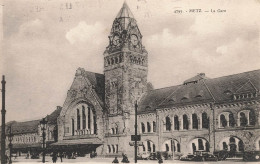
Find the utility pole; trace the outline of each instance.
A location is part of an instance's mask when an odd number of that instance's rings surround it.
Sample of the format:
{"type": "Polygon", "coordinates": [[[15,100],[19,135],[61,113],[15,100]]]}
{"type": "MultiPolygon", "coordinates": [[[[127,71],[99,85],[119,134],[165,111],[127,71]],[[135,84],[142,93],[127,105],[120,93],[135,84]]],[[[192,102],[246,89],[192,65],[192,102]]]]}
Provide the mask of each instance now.
{"type": "Polygon", "coordinates": [[[138,106],[137,103],[137,99],[135,102],[135,142],[134,140],[135,144],[134,147],[135,145],[135,163],[137,163],[137,110],[138,106]]]}
{"type": "Polygon", "coordinates": [[[1,141],[1,164],[5,164],[6,162],[5,153],[6,149],[5,145],[6,147],[6,140],[5,142],[6,137],[5,132],[5,116],[6,112],[5,107],[5,88],[6,80],[5,82],[5,77],[3,74],[2,78],[2,82],[1,80],[2,86],[2,111],[1,109],[2,117],[2,126],[1,141]]]}
{"type": "Polygon", "coordinates": [[[214,141],[213,146],[213,152],[215,152],[215,117],[214,104],[212,103],[211,102],[210,107],[213,113],[213,122],[212,120],[213,126],[213,130],[212,128],[213,136],[213,143],[214,141]]]}

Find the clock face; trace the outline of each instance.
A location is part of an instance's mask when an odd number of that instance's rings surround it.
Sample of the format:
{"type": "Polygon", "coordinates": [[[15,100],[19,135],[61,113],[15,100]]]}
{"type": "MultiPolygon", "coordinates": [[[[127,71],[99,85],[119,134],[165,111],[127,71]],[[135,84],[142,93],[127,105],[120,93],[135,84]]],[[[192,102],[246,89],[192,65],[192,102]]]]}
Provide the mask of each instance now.
{"type": "Polygon", "coordinates": [[[115,46],[119,45],[120,42],[119,37],[120,36],[116,35],[114,36],[112,41],[113,45],[117,45],[115,46]]]}
{"type": "Polygon", "coordinates": [[[131,38],[131,43],[135,46],[139,43],[137,35],[133,34],[132,33],[130,40],[131,38]]]}

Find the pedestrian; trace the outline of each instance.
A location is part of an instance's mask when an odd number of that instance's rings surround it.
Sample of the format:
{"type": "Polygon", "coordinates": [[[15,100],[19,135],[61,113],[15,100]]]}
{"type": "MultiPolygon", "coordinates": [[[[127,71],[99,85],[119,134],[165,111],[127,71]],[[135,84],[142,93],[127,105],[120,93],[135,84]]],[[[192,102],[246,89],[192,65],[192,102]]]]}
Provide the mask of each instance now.
{"type": "Polygon", "coordinates": [[[118,159],[117,158],[116,156],[115,159],[111,162],[114,163],[119,163],[118,159]]]}
{"type": "Polygon", "coordinates": [[[56,153],[53,153],[52,159],[53,163],[56,163],[57,159],[57,157],[56,153]]]}
{"type": "Polygon", "coordinates": [[[63,161],[62,162],[63,154],[63,153],[61,151],[59,156],[62,163],[63,161]]]}
{"type": "Polygon", "coordinates": [[[121,162],[124,163],[129,163],[129,161],[127,155],[123,153],[123,155],[122,153],[123,158],[121,162]]]}
{"type": "Polygon", "coordinates": [[[160,153],[158,151],[157,155],[157,159],[159,164],[162,164],[163,162],[163,160],[160,153]]]}

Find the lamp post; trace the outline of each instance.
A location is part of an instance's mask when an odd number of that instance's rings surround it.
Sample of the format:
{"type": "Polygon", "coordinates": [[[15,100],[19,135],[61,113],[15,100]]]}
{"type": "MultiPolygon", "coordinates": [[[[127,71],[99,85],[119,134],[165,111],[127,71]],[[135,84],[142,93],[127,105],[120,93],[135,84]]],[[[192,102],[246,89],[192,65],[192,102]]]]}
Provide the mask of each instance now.
{"type": "Polygon", "coordinates": [[[44,131],[48,128],[46,128],[47,124],[48,121],[44,119],[46,118],[43,118],[40,122],[40,124],[42,132],[43,146],[42,144],[43,152],[42,163],[45,163],[45,150],[46,146],[45,142],[46,138],[46,132],[44,131]]]}
{"type": "Polygon", "coordinates": [[[9,158],[9,164],[13,163],[12,162],[12,148],[13,144],[12,146],[13,135],[14,136],[12,132],[12,128],[10,125],[9,130],[8,138],[9,142],[9,149],[10,153],[9,158]]]}
{"type": "Polygon", "coordinates": [[[1,140],[1,164],[5,164],[6,163],[5,159],[6,161],[5,154],[5,149],[6,147],[5,148],[6,141],[5,143],[6,138],[5,129],[6,131],[5,126],[5,116],[6,112],[5,107],[5,86],[6,82],[5,80],[5,76],[3,76],[2,79],[1,84],[2,82],[2,111],[1,109],[2,117],[2,125],[1,140]]]}
{"type": "Polygon", "coordinates": [[[137,101],[135,101],[135,163],[137,163],[137,146],[138,148],[137,143],[137,107],[138,109],[137,101]]]}

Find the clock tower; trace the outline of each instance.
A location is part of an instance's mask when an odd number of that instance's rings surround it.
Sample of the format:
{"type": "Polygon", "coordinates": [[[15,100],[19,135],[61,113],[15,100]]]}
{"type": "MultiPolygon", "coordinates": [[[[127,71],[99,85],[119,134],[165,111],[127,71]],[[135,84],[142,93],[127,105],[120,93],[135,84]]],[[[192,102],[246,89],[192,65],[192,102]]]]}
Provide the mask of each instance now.
{"type": "Polygon", "coordinates": [[[134,17],[127,4],[125,2],[114,20],[110,34],[108,37],[109,39],[109,44],[106,49],[104,53],[104,63],[105,85],[105,101],[109,116],[116,116],[121,115],[126,116],[134,113],[134,104],[135,100],[139,100],[142,94],[146,92],[147,76],[147,52],[144,47],[142,43],[142,36],[138,27],[137,22],[134,17]]]}

